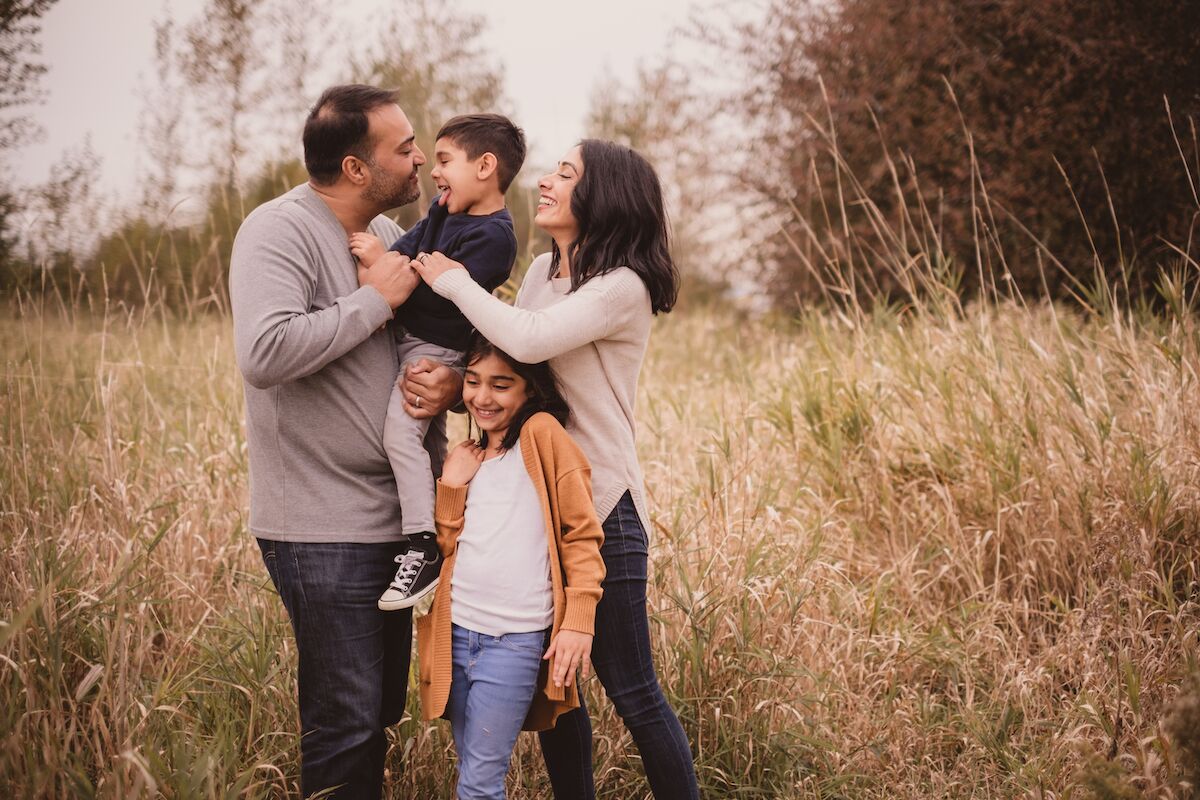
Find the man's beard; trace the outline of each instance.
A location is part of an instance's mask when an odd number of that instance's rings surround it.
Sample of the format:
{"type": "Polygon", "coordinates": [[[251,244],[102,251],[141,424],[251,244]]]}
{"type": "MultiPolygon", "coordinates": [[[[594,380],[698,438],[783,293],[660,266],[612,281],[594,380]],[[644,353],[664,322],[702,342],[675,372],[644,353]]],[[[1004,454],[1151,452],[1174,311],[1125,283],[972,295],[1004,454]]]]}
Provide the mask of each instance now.
{"type": "Polygon", "coordinates": [[[421,191],[419,182],[408,176],[402,179],[398,179],[381,169],[370,160],[365,163],[371,171],[372,181],[370,185],[364,192],[364,198],[383,210],[406,205],[418,199],[421,191]]]}

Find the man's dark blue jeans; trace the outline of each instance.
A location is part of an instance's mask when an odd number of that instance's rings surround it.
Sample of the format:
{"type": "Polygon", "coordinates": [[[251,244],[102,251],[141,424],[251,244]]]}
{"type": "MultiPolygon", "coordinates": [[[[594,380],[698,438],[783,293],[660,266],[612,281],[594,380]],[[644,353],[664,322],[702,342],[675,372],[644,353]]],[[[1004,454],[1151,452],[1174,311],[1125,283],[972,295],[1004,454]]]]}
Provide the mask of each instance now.
{"type": "MultiPolygon", "coordinates": [[[[631,496],[627,492],[603,523],[604,539],[601,552],[607,571],[603,584],[603,595],[596,611],[595,633],[591,658],[597,676],[637,745],[653,795],[658,800],[699,797],[692,756],[683,728],[663,695],[652,662],[646,602],[648,541],[631,496]]],[[[555,797],[559,800],[590,800],[595,797],[592,762],[592,731],[585,706],[560,716],[554,729],[538,734],[555,797]]]]}
{"type": "Polygon", "coordinates": [[[301,722],[301,788],[304,796],[338,786],[331,796],[339,800],[380,799],[386,747],[385,727],[399,721],[405,708],[412,636],[411,610],[383,612],[375,604],[395,573],[394,558],[407,543],[364,544],[346,543],[289,543],[258,539],[264,562],[288,613],[297,642],[299,706],[301,722]]]}

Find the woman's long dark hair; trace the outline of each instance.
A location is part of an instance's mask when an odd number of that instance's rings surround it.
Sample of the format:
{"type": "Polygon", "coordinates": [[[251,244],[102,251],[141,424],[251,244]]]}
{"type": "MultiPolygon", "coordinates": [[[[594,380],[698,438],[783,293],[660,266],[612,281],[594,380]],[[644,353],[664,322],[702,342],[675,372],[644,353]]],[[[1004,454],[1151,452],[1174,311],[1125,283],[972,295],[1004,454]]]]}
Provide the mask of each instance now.
{"type": "MultiPolygon", "coordinates": [[[[529,394],[528,398],[513,418],[500,445],[501,450],[508,451],[518,442],[521,430],[525,422],[536,413],[546,411],[565,426],[569,416],[569,408],[559,390],[548,363],[544,361],[534,364],[527,364],[517,361],[486,339],[477,331],[473,331],[465,351],[465,363],[468,367],[482,358],[495,354],[510,366],[518,376],[525,380],[529,394]]],[[[486,448],[488,444],[486,432],[481,432],[480,445],[486,448]]]]}
{"type": "MultiPolygon", "coordinates": [[[[670,311],[678,297],[679,274],[670,254],[668,226],[660,181],[647,160],[630,148],[605,140],[585,139],[580,142],[583,165],[582,174],[572,193],[569,207],[579,226],[579,236],[568,246],[572,293],[592,278],[623,266],[629,267],[640,276],[649,291],[653,314],[670,311]]],[[[557,273],[561,254],[555,242],[550,275],[557,273]]]]}

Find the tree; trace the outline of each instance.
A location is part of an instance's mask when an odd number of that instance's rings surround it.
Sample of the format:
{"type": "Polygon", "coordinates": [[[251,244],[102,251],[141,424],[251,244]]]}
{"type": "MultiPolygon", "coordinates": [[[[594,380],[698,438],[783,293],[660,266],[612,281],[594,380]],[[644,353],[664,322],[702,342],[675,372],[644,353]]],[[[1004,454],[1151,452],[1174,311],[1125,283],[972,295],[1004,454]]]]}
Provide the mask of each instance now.
{"type": "MultiPolygon", "coordinates": [[[[39,128],[23,110],[41,100],[40,80],[47,68],[36,59],[40,53],[40,20],[57,0],[0,0],[0,156],[38,136],[39,128]]],[[[18,239],[14,223],[21,209],[14,192],[0,189],[0,272],[12,276],[18,239]]],[[[0,162],[0,172],[5,168],[0,162]]],[[[3,283],[12,283],[4,278],[3,283]]]]}
{"type": "Polygon", "coordinates": [[[38,39],[41,19],[57,0],[0,0],[0,151],[9,150],[27,141],[38,133],[38,128],[21,110],[41,100],[40,80],[47,68],[37,60],[41,48],[38,39]]]}
{"type": "MultiPolygon", "coordinates": [[[[321,76],[321,70],[333,49],[334,35],[327,22],[331,15],[329,0],[278,0],[266,10],[275,44],[272,73],[274,110],[282,119],[295,120],[294,133],[299,131],[305,116],[320,91],[320,87],[314,88],[314,79],[321,76]]],[[[290,140],[298,138],[293,135],[286,138],[290,140]]]]}
{"type": "Polygon", "coordinates": [[[196,93],[204,119],[215,138],[210,146],[220,164],[217,180],[223,185],[233,187],[238,185],[240,161],[246,153],[250,122],[265,94],[260,72],[264,64],[261,48],[256,40],[257,26],[265,8],[265,0],[208,0],[201,14],[187,25],[184,32],[186,46],[182,59],[183,73],[196,93]]]}
{"type": "Polygon", "coordinates": [[[721,171],[717,131],[710,96],[697,86],[695,71],[670,58],[654,66],[640,66],[632,83],[627,85],[612,78],[600,82],[592,92],[585,128],[587,136],[615,141],[635,149],[650,161],[661,179],[672,230],[672,255],[688,279],[684,285],[695,289],[703,278],[706,290],[727,282],[727,275],[721,270],[720,239],[723,219],[729,219],[730,208],[716,208],[712,200],[723,195],[728,176],[721,171]]]}
{"type": "Polygon", "coordinates": [[[96,242],[100,228],[101,200],[98,189],[101,160],[94,149],[88,136],[80,145],[66,150],[58,162],[52,165],[47,181],[33,189],[29,211],[34,215],[35,220],[28,238],[33,261],[44,268],[59,272],[78,266],[96,242]]]}
{"type": "MultiPolygon", "coordinates": [[[[414,128],[418,144],[431,159],[435,135],[445,121],[454,115],[484,111],[504,113],[508,104],[503,94],[503,78],[501,69],[486,58],[479,37],[486,23],[485,17],[466,13],[446,14],[442,7],[427,0],[400,0],[392,5],[395,12],[375,48],[354,70],[363,82],[397,90],[399,101],[414,128]]],[[[419,202],[399,211],[401,225],[411,225],[425,211],[419,202]]],[[[423,198],[432,198],[436,191],[426,168],[420,175],[423,198]]]]}
{"type": "Polygon", "coordinates": [[[154,22],[155,44],[153,60],[154,86],[142,90],[143,107],[138,135],[143,157],[139,161],[141,169],[138,177],[142,192],[139,212],[157,221],[165,219],[178,202],[181,185],[181,154],[185,152],[184,135],[185,93],[177,68],[179,61],[175,23],[168,15],[154,22]]]}
{"type": "Polygon", "coordinates": [[[1113,284],[1128,280],[1133,291],[1151,289],[1162,261],[1172,256],[1164,241],[1186,246],[1197,211],[1195,142],[1187,131],[1200,112],[1200,6],[1189,0],[1151,0],[1147,2],[1051,0],[838,0],[833,3],[770,1],[766,21],[742,29],[730,49],[756,79],[738,100],[756,134],[750,138],[751,162],[776,168],[746,171],[747,187],[782,220],[785,232],[767,250],[781,298],[810,292],[813,272],[794,244],[809,235],[822,253],[858,253],[855,270],[870,276],[884,295],[900,289],[896,275],[879,271],[878,249],[946,259],[968,293],[979,292],[1006,273],[1026,293],[1041,293],[1043,282],[1037,259],[1049,251],[1064,265],[1045,274],[1046,287],[1060,295],[1099,268],[1113,284]]]}

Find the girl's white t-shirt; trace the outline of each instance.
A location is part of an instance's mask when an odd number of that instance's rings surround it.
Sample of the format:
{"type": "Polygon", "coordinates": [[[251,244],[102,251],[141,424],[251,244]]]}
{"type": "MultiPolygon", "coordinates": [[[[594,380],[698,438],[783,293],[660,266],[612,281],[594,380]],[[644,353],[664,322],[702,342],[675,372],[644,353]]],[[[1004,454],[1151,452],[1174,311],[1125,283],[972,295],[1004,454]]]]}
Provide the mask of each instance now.
{"type": "Polygon", "coordinates": [[[538,631],[551,626],[554,612],[548,548],[542,506],[525,466],[519,443],[499,457],[483,461],[469,486],[463,529],[457,541],[457,557],[451,583],[451,616],[454,624],[490,636],[538,631]]]}

